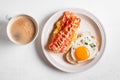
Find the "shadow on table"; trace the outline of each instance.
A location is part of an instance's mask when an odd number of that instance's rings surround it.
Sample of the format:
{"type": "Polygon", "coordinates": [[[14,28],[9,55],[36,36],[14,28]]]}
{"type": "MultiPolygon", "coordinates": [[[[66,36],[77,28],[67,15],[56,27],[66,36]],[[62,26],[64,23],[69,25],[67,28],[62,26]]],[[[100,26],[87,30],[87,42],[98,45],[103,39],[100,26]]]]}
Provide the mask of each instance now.
{"type": "Polygon", "coordinates": [[[4,45],[3,46],[10,44],[10,41],[7,35],[7,26],[8,22],[6,21],[0,20],[0,45],[4,45]]]}
{"type": "Polygon", "coordinates": [[[39,29],[39,33],[37,39],[35,41],[35,47],[39,57],[42,62],[49,67],[55,70],[59,70],[56,68],[51,64],[50,63],[46,58],[44,54],[43,53],[41,45],[41,34],[44,26],[46,22],[49,18],[49,16],[50,18],[52,14],[51,14],[45,18],[40,24],[39,29]]]}

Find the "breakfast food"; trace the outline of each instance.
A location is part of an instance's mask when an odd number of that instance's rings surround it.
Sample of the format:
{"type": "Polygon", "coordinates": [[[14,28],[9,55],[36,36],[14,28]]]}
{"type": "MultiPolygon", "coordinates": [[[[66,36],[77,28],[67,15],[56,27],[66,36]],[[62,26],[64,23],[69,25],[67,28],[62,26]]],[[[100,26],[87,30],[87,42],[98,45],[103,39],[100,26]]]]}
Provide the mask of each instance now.
{"type": "Polygon", "coordinates": [[[84,61],[92,59],[98,54],[98,46],[97,42],[95,38],[91,33],[87,32],[86,33],[82,33],[77,39],[74,43],[69,51],[66,55],[66,59],[69,63],[73,64],[77,64],[84,61]]]}
{"type": "Polygon", "coordinates": [[[77,38],[78,34],[78,30],[80,23],[81,20],[71,12],[67,11],[65,11],[62,17],[56,22],[55,26],[55,30],[53,32],[53,36],[52,41],[49,45],[49,49],[54,52],[57,53],[67,53],[67,52],[71,47],[74,42],[77,38]]]}
{"type": "Polygon", "coordinates": [[[78,31],[81,20],[81,19],[76,16],[72,12],[66,11],[65,11],[63,15],[55,24],[55,29],[54,29],[51,43],[49,45],[49,49],[55,53],[66,53],[64,58],[65,58],[66,61],[71,64],[78,64],[82,62],[94,59],[98,54],[98,44],[96,39],[94,35],[89,32],[84,32],[80,34],[79,33],[78,31]]]}
{"type": "Polygon", "coordinates": [[[10,34],[14,40],[18,43],[23,44],[30,43],[28,42],[32,41],[33,37],[34,38],[36,31],[35,25],[34,24],[32,20],[27,16],[19,16],[14,19],[12,21],[10,25],[10,34]]]}

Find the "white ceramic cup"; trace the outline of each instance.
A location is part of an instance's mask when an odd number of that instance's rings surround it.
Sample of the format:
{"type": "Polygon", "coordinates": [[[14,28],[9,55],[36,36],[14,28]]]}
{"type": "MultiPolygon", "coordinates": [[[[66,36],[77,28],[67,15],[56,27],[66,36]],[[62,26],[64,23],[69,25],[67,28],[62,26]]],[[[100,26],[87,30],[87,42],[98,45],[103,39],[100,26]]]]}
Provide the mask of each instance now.
{"type": "Polygon", "coordinates": [[[29,44],[33,42],[36,38],[37,37],[39,32],[39,28],[37,23],[34,18],[28,15],[24,14],[21,14],[13,17],[9,17],[8,20],[9,21],[7,27],[7,33],[8,37],[10,40],[11,41],[16,44],[23,45],[29,44]],[[31,20],[32,20],[32,21],[34,24],[35,30],[35,34],[33,38],[30,42],[26,43],[21,43],[13,39],[12,34],[11,36],[10,30],[12,26],[12,24],[18,16],[19,18],[20,16],[27,17],[31,20]]]}

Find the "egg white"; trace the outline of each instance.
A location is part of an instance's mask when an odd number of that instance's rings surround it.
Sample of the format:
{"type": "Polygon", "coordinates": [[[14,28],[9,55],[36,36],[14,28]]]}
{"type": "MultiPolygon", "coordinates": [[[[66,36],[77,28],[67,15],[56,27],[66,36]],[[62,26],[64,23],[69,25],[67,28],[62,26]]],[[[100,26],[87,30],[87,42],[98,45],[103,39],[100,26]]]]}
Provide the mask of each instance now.
{"type": "Polygon", "coordinates": [[[74,43],[71,48],[71,54],[70,52],[71,58],[75,61],[80,61],[76,59],[75,55],[75,51],[78,47],[83,46],[85,46],[90,52],[90,56],[87,60],[94,58],[98,53],[98,47],[97,42],[95,38],[91,33],[88,32],[84,33],[83,33],[79,36],[81,37],[78,37],[76,41],[74,43]]]}

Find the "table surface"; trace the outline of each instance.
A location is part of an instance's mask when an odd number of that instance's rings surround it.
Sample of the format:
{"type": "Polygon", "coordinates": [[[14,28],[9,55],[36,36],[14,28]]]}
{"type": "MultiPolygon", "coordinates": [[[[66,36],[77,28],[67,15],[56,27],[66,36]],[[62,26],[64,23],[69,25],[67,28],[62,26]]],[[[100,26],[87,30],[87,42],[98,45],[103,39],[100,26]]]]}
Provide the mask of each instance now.
{"type": "Polygon", "coordinates": [[[120,11],[119,6],[120,8],[119,0],[42,0],[0,0],[0,80],[51,80],[120,80],[120,62],[119,64],[120,58],[119,46],[120,44],[120,26],[119,28],[120,22],[120,11]],[[66,8],[79,8],[84,9],[92,13],[100,20],[104,27],[106,33],[107,41],[106,48],[104,54],[98,63],[87,71],[80,73],[66,73],[59,70],[53,67],[46,59],[43,54],[41,50],[40,41],[40,37],[42,29],[47,19],[57,11],[61,9],[65,9],[66,8]],[[36,19],[38,24],[39,24],[40,32],[36,40],[31,44],[22,46],[13,44],[14,43],[10,42],[7,36],[6,31],[7,22],[5,19],[7,14],[13,16],[19,14],[24,14],[22,13],[30,15],[36,19]]]}

